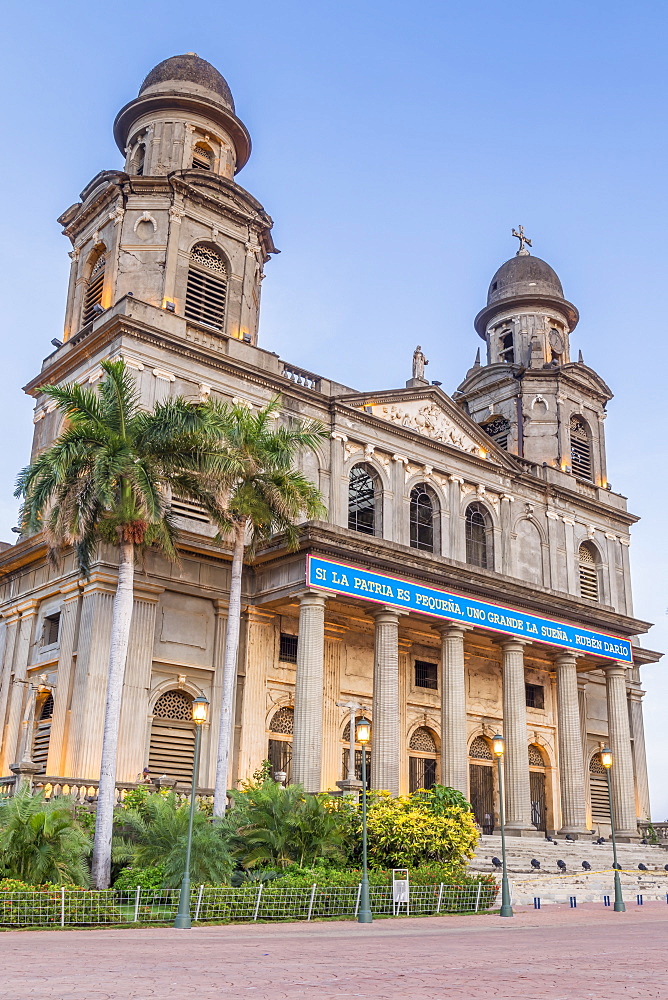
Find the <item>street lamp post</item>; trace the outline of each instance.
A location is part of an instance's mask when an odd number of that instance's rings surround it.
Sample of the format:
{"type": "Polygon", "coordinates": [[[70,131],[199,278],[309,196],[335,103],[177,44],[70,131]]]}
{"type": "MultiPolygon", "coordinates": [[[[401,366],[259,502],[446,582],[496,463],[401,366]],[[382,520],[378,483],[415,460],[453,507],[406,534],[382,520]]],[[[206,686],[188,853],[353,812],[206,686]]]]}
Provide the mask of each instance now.
{"type": "Polygon", "coordinates": [[[601,763],[606,770],[611,824],[611,833],[613,848],[614,887],[615,891],[614,911],[619,912],[625,912],[625,905],[623,899],[617,857],[615,826],[613,799],[611,785],[611,770],[613,759],[610,749],[606,747],[600,750],[601,763]]]}
{"type": "Polygon", "coordinates": [[[202,695],[192,701],[192,718],[196,725],[196,732],[192,779],[186,855],[184,872],[181,885],[178,908],[173,927],[180,929],[190,929],[192,925],[190,914],[190,866],[193,824],[196,800],[196,794],[199,768],[202,725],[207,721],[209,701],[202,695]]]}
{"type": "Polygon", "coordinates": [[[511,903],[507,870],[505,836],[505,812],[503,770],[502,761],[505,748],[503,735],[498,734],[493,737],[493,752],[497,759],[499,791],[499,811],[501,831],[502,865],[502,900],[499,915],[503,917],[510,917],[514,915],[511,903]]]}
{"type": "Polygon", "coordinates": [[[363,871],[360,894],[360,901],[357,918],[359,923],[371,923],[373,919],[370,906],[367,859],[367,792],[366,769],[366,747],[370,741],[371,733],[371,723],[367,718],[363,717],[356,722],[356,733],[357,741],[362,747],[362,841],[363,871]]]}

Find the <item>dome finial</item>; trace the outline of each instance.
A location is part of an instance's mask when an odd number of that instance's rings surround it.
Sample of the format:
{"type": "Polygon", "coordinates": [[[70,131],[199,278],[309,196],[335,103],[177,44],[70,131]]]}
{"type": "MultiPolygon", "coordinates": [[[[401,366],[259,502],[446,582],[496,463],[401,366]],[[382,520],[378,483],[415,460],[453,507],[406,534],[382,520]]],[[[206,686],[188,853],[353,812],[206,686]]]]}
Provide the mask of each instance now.
{"type": "Polygon", "coordinates": [[[524,235],[524,228],[521,224],[517,230],[512,229],[512,236],[518,238],[520,242],[519,250],[517,252],[516,256],[526,256],[530,255],[529,251],[525,248],[525,244],[531,247],[532,245],[532,241],[524,235]]]}

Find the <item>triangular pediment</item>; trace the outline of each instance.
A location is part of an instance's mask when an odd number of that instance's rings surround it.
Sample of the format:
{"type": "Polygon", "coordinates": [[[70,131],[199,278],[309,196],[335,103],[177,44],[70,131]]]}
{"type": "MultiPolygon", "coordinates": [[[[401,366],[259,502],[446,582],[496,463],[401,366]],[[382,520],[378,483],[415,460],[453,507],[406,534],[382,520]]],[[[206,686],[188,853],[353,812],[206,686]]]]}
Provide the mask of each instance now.
{"type": "Polygon", "coordinates": [[[409,388],[362,394],[358,393],[339,397],[341,402],[386,421],[398,428],[409,429],[432,440],[479,457],[485,457],[504,465],[508,464],[509,456],[495,445],[488,435],[472,420],[438,387],[426,386],[422,388],[409,388]]]}

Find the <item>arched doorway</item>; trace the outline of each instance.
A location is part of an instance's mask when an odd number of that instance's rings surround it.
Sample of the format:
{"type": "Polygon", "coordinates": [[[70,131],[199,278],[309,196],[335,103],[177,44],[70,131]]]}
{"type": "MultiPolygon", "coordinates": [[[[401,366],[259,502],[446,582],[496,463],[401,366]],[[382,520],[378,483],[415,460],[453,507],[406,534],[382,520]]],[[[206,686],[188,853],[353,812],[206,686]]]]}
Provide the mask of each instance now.
{"type": "Polygon", "coordinates": [[[469,751],[469,759],[470,800],[476,822],[481,828],[484,834],[492,834],[494,830],[494,790],[493,757],[488,741],[482,736],[478,736],[472,741],[469,751]]]}
{"type": "Polygon", "coordinates": [[[547,832],[546,787],[546,779],[545,762],[541,748],[536,743],[528,746],[528,758],[530,783],[531,817],[532,825],[538,830],[547,832]]]}
{"type": "Polygon", "coordinates": [[[437,776],[437,748],[434,735],[429,728],[422,726],[413,731],[409,744],[409,789],[411,793],[419,789],[430,789],[436,784],[437,776]]]}
{"type": "Polygon", "coordinates": [[[154,705],[150,741],[148,767],[152,778],[165,775],[179,783],[188,784],[192,781],[192,772],[194,760],[195,725],[192,719],[192,696],[182,690],[170,690],[161,695],[154,705]]]}
{"type": "Polygon", "coordinates": [[[294,710],[290,707],[282,707],[277,710],[272,717],[269,725],[268,758],[271,768],[271,776],[275,778],[276,773],[286,773],[286,783],[290,783],[291,776],[292,741],[294,729],[294,710]]]}
{"type": "Polygon", "coordinates": [[[606,770],[601,762],[600,752],[596,751],[590,760],[589,769],[589,777],[592,813],[592,821],[595,826],[610,826],[611,820],[607,775],[606,770]]]}

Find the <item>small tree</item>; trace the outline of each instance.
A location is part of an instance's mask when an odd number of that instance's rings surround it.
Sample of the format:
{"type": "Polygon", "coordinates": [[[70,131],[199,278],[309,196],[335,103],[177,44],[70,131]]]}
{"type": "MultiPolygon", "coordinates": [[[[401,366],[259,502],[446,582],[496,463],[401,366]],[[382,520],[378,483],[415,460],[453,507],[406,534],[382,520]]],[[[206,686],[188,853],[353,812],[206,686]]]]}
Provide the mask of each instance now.
{"type": "Polygon", "coordinates": [[[203,449],[203,434],[211,410],[204,404],[195,405],[179,398],[156,405],[152,413],[140,409],[137,388],[123,361],[101,363],[105,376],[95,391],[76,384],[43,386],[40,391],[55,402],[67,420],[64,432],[18,478],[16,494],[24,499],[21,514],[22,530],[29,534],[43,529],[53,558],[69,546],[74,548],[80,571],[87,576],[99,542],[116,546],[119,558],[118,583],[114,597],[93,860],[93,879],[97,888],[109,886],[117,752],[122,691],[133,606],[135,552],[152,545],[174,560],[176,533],[169,509],[170,490],[200,503],[217,519],[218,511],[211,482],[211,452],[203,449]]]}
{"type": "Polygon", "coordinates": [[[284,533],[289,546],[296,547],[298,536],[295,525],[302,515],[310,519],[321,517],[326,513],[319,489],[293,467],[300,449],[314,449],[327,433],[321,424],[315,421],[292,420],[276,427],[274,423],[279,416],[280,398],[276,397],[266,406],[254,412],[245,404],[211,402],[212,423],[216,425],[214,447],[222,456],[218,467],[224,491],[219,501],[228,518],[226,529],[232,535],[233,551],[224,662],[213,813],[216,818],[224,814],[226,805],[233,712],[233,699],[238,657],[243,563],[247,544],[251,558],[259,543],[277,533],[284,533]]]}

